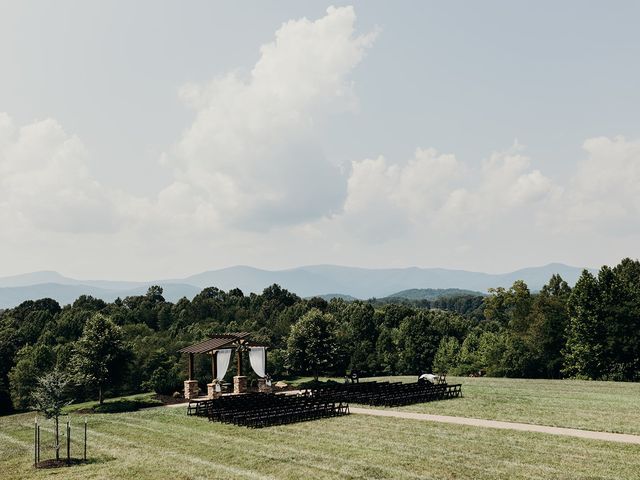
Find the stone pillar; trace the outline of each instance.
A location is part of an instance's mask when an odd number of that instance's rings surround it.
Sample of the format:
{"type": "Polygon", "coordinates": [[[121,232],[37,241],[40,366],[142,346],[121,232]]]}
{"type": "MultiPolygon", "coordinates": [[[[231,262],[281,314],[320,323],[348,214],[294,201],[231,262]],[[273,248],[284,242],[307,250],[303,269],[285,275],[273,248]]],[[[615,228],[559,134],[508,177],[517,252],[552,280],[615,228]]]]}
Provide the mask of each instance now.
{"type": "Polygon", "coordinates": [[[184,383],[184,395],[185,399],[191,399],[197,397],[199,393],[198,380],[185,380],[184,383]]]}
{"type": "Polygon", "coordinates": [[[207,398],[210,399],[216,399],[222,396],[221,392],[219,392],[215,390],[215,385],[217,384],[212,383],[208,383],[207,386],[208,393],[207,398]]]}
{"type": "Polygon", "coordinates": [[[233,377],[234,389],[234,393],[237,394],[242,393],[246,393],[247,391],[247,377],[245,376],[235,376],[233,377]]]}
{"type": "Polygon", "coordinates": [[[258,391],[261,393],[272,393],[272,387],[266,383],[266,379],[264,378],[259,378],[258,381],[258,391]]]}

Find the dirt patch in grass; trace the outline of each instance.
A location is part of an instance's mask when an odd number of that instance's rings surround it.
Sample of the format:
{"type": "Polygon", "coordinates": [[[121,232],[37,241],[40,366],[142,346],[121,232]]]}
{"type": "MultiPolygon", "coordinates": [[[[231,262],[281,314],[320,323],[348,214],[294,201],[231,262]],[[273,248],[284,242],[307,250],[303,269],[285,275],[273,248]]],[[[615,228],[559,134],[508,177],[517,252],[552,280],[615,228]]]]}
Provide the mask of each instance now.
{"type": "Polygon", "coordinates": [[[68,460],[66,459],[62,459],[58,460],[52,459],[44,460],[37,463],[36,468],[41,469],[48,469],[65,467],[69,467],[86,463],[83,459],[72,458],[68,460]]]}

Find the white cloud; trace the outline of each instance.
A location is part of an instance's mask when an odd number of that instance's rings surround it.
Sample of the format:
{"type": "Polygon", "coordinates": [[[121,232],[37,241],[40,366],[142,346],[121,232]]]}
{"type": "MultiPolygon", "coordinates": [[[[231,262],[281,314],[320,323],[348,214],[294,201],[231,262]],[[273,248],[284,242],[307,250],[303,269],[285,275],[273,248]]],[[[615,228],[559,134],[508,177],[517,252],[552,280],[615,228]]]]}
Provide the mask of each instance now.
{"type": "Polygon", "coordinates": [[[452,189],[449,199],[442,212],[442,218],[451,224],[488,228],[496,221],[512,214],[528,215],[532,221],[536,221],[536,211],[543,204],[559,194],[560,188],[549,178],[543,175],[538,169],[530,169],[531,159],[522,154],[523,148],[516,142],[513,147],[505,151],[494,152],[483,162],[479,173],[472,172],[471,186],[452,189]]]}
{"type": "Polygon", "coordinates": [[[362,58],[367,48],[372,44],[375,34],[356,36],[354,32],[355,13],[352,7],[337,8],[329,7],[326,16],[314,21],[305,19],[288,21],[276,32],[274,41],[261,47],[259,59],[247,79],[235,73],[214,80],[206,85],[188,85],[182,88],[181,97],[195,110],[196,118],[177,144],[173,156],[177,181],[160,194],[160,203],[170,209],[179,204],[193,213],[198,210],[207,213],[210,224],[233,225],[245,229],[266,229],[275,225],[296,224],[332,213],[341,208],[346,194],[346,181],[338,167],[328,160],[315,139],[315,131],[329,112],[344,108],[353,102],[349,74],[362,58]]]}
{"type": "Polygon", "coordinates": [[[640,233],[640,147],[640,141],[631,141],[619,136],[614,138],[600,137],[587,139],[582,146],[588,157],[579,163],[575,174],[567,186],[566,193],[556,207],[553,217],[556,223],[555,227],[561,230],[573,229],[577,231],[594,230],[613,233],[640,233]]]}
{"type": "Polygon", "coordinates": [[[434,149],[417,149],[414,157],[404,165],[388,163],[384,157],[352,162],[352,171],[348,183],[348,196],[345,203],[344,216],[351,230],[378,241],[403,234],[413,224],[430,223],[434,216],[446,203],[451,185],[463,174],[464,168],[453,155],[441,155],[434,149]]]}
{"type": "Polygon", "coordinates": [[[374,231],[364,226],[358,227],[358,223],[370,223],[379,235],[386,231],[388,236],[402,236],[411,225],[421,229],[461,231],[469,229],[486,228],[512,214],[535,213],[537,207],[558,195],[560,190],[553,182],[539,171],[530,168],[530,159],[520,153],[522,148],[517,145],[504,152],[494,152],[483,164],[479,171],[459,161],[451,154],[440,154],[434,149],[418,149],[413,158],[403,165],[398,163],[390,164],[382,157],[353,162],[344,214],[354,231],[362,230],[370,233],[374,231]]]}
{"type": "Polygon", "coordinates": [[[5,225],[31,225],[42,230],[72,232],[109,232],[117,228],[119,221],[114,201],[117,194],[107,191],[91,177],[86,164],[87,152],[83,144],[77,137],[67,134],[55,120],[49,119],[38,121],[18,128],[7,114],[0,113],[0,209],[5,225]]]}

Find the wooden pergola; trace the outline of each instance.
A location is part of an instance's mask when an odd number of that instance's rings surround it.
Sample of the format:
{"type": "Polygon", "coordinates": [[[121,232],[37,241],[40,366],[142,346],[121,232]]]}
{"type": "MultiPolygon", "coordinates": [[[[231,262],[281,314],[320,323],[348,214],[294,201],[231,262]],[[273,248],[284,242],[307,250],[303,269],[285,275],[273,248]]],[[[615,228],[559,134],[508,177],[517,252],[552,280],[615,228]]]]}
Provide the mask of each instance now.
{"type": "Polygon", "coordinates": [[[259,344],[251,340],[251,333],[247,332],[236,332],[232,333],[219,334],[201,342],[185,347],[179,350],[180,353],[185,353],[189,355],[188,368],[188,382],[194,381],[194,356],[198,354],[211,355],[211,363],[212,377],[215,381],[218,372],[217,359],[218,351],[224,349],[232,349],[236,351],[237,369],[237,374],[235,378],[244,378],[242,365],[243,353],[247,351],[250,347],[264,347],[266,365],[266,358],[267,346],[259,344]]]}

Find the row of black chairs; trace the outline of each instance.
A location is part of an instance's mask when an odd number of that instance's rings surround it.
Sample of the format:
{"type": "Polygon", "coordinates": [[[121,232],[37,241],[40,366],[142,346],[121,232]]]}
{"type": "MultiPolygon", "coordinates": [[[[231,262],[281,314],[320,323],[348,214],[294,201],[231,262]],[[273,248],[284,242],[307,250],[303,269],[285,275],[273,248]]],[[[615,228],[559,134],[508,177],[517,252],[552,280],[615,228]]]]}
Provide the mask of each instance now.
{"type": "Polygon", "coordinates": [[[338,416],[349,414],[349,403],[354,403],[378,406],[399,406],[458,397],[462,395],[461,384],[434,384],[427,382],[408,383],[372,382],[327,385],[307,390],[303,395],[282,395],[259,393],[251,393],[240,395],[225,396],[215,399],[194,401],[189,403],[187,414],[206,417],[211,421],[215,421],[257,428],[338,416]]]}
{"type": "Polygon", "coordinates": [[[216,399],[194,402],[193,408],[188,408],[188,414],[202,416],[206,416],[209,420],[256,428],[299,422],[345,415],[349,414],[349,407],[346,403],[326,398],[322,399],[299,395],[289,395],[291,396],[259,393],[253,393],[244,395],[227,396],[216,399]]]}
{"type": "Polygon", "coordinates": [[[349,407],[346,403],[329,400],[321,400],[303,397],[295,397],[279,404],[246,411],[238,411],[231,414],[227,413],[222,415],[221,421],[229,423],[256,428],[293,423],[345,415],[349,414],[349,407]]]}
{"type": "Polygon", "coordinates": [[[239,408],[249,408],[254,404],[260,403],[266,405],[276,401],[273,395],[267,395],[259,393],[246,393],[248,394],[238,395],[223,396],[216,399],[203,399],[191,400],[188,405],[187,414],[196,416],[207,417],[210,412],[215,412],[225,410],[231,410],[239,408]]]}
{"type": "Polygon", "coordinates": [[[317,398],[326,397],[334,398],[340,400],[356,403],[366,403],[366,399],[383,389],[396,385],[400,385],[402,382],[390,383],[386,381],[383,382],[372,381],[352,384],[327,384],[320,387],[312,388],[306,391],[306,394],[317,398]]]}
{"type": "Polygon", "coordinates": [[[339,384],[312,389],[307,393],[314,398],[332,399],[338,401],[378,406],[398,406],[454,398],[462,395],[461,384],[432,384],[428,382],[406,383],[396,382],[392,383],[375,381],[356,384],[339,384]]]}
{"type": "Polygon", "coordinates": [[[438,384],[434,385],[427,383],[423,384],[415,383],[403,384],[392,388],[384,389],[377,395],[370,398],[368,404],[378,406],[386,406],[390,407],[422,403],[447,399],[458,397],[462,393],[460,384],[453,385],[443,384],[438,384]]]}

